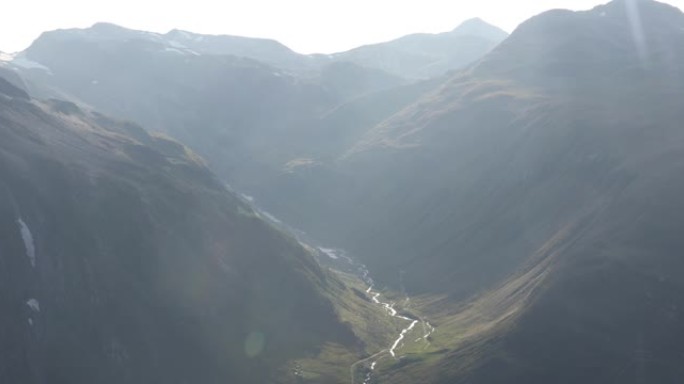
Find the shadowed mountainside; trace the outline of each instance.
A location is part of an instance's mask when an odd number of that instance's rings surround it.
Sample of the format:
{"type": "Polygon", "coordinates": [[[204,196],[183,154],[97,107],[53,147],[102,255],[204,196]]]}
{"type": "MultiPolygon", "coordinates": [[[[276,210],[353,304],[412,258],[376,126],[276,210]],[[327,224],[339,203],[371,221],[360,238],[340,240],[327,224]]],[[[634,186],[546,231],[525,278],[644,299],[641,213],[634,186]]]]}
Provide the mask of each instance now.
{"type": "MultiPolygon", "coordinates": [[[[0,244],[1,265],[0,306],[4,315],[0,319],[0,381],[20,383],[82,383],[201,382],[205,383],[310,382],[293,374],[291,362],[297,359],[315,360],[323,349],[335,346],[339,362],[354,362],[368,345],[355,336],[357,324],[341,321],[346,308],[354,308],[361,317],[365,301],[358,299],[344,283],[317,264],[311,252],[295,240],[271,227],[213,176],[198,158],[182,145],[161,136],[150,135],[137,125],[116,121],[64,101],[31,102],[28,95],[0,77],[0,244]]],[[[311,382],[339,382],[348,380],[348,368],[336,377],[329,371],[315,374],[311,382]]],[[[303,367],[312,376],[316,365],[303,367]]]]}
{"type": "Polygon", "coordinates": [[[168,134],[197,150],[220,176],[237,186],[256,184],[259,177],[272,177],[288,162],[310,147],[309,137],[317,133],[310,123],[334,108],[362,95],[403,85],[405,80],[378,70],[363,68],[351,63],[328,63],[304,74],[265,64],[247,57],[223,55],[228,51],[196,50],[164,35],[129,30],[107,24],[97,24],[90,29],[64,30],[45,33],[28,49],[6,65],[18,71],[24,79],[29,92],[36,97],[66,99],[91,106],[106,113],[140,123],[148,129],[168,134]]]}
{"type": "Polygon", "coordinates": [[[297,212],[304,228],[339,244],[349,244],[385,282],[401,283],[411,292],[424,294],[423,312],[436,319],[435,347],[382,367],[381,382],[480,383],[534,383],[677,382],[682,374],[677,345],[681,344],[684,293],[681,237],[676,234],[683,225],[684,184],[680,180],[684,158],[684,115],[680,107],[684,99],[684,72],[679,64],[684,58],[684,15],[676,8],[650,0],[616,1],[584,12],[550,11],[525,22],[502,44],[470,70],[453,76],[443,87],[373,128],[343,156],[328,164],[328,187],[341,209],[327,203],[327,198],[307,212],[297,212]],[[337,217],[331,225],[325,218],[337,217]]]}

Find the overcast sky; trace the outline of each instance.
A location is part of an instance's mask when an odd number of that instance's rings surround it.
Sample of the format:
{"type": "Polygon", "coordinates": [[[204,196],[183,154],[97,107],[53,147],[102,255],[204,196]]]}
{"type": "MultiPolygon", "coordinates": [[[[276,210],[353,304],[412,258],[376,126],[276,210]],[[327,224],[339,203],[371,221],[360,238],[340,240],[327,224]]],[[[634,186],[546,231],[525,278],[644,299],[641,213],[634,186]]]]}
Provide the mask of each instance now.
{"type": "MultiPolygon", "coordinates": [[[[161,32],[166,32],[174,28],[209,34],[228,34],[276,39],[301,53],[332,53],[365,44],[384,41],[415,32],[441,32],[453,29],[462,21],[474,17],[479,17],[510,32],[520,23],[531,16],[552,8],[587,9],[607,1],[585,0],[318,0],[191,0],[182,1],[118,0],[114,1],[82,0],[12,0],[3,5],[0,17],[0,51],[9,52],[23,50],[43,31],[61,28],[87,27],[99,21],[111,22],[130,28],[161,32]]],[[[684,8],[684,0],[667,0],[668,3],[684,8]]]]}

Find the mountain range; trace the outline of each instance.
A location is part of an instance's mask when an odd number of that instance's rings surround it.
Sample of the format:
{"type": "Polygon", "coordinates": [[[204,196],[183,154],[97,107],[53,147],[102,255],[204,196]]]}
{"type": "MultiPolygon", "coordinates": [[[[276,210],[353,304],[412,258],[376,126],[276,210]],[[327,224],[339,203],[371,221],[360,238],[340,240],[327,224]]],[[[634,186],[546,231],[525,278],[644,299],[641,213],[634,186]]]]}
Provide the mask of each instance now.
{"type": "MultiPolygon", "coordinates": [[[[329,182],[304,198],[310,211],[287,200],[274,212],[335,243],[346,245],[363,259],[378,276],[423,298],[423,313],[436,320],[435,339],[449,340],[427,351],[418,349],[401,363],[388,364],[381,382],[412,383],[429,376],[432,383],[478,383],[677,382],[681,376],[678,347],[682,302],[680,242],[676,233],[683,223],[680,211],[683,184],[678,181],[681,161],[683,80],[681,68],[684,16],[678,9],[652,1],[616,1],[584,12],[550,11],[525,22],[503,43],[469,70],[459,73],[409,107],[376,125],[345,153],[318,171],[329,182]],[[636,6],[642,24],[636,31],[631,6],[636,6]]],[[[310,191],[311,182],[302,176],[290,196],[310,191]]]]}
{"type": "Polygon", "coordinates": [[[586,11],[551,10],[525,21],[510,35],[477,19],[441,35],[414,35],[329,56],[300,55],[273,41],[173,31],[162,36],[101,23],[87,29],[48,32],[0,66],[0,173],[3,187],[0,258],[6,265],[1,306],[13,314],[3,320],[0,377],[10,382],[43,382],[47,376],[62,382],[215,382],[334,383],[362,381],[369,383],[677,383],[682,376],[680,343],[684,298],[681,229],[684,185],[679,176],[683,165],[684,15],[679,9],[651,0],[616,0],[586,11]],[[314,243],[345,249],[346,253],[316,250],[314,243]]]}
{"type": "Polygon", "coordinates": [[[160,134],[149,134],[142,128],[60,100],[36,100],[4,79],[0,79],[0,234],[0,253],[3,263],[0,304],[5,314],[0,321],[0,379],[4,382],[40,383],[102,382],[255,382],[300,383],[303,369],[309,382],[337,382],[349,380],[349,366],[363,356],[389,343],[396,326],[360,294],[361,281],[329,270],[319,264],[322,252],[279,229],[211,173],[200,158],[183,145],[160,134]]]}
{"type": "Polygon", "coordinates": [[[390,73],[413,79],[425,79],[441,75],[451,70],[460,69],[476,61],[508,37],[508,33],[479,19],[475,18],[466,21],[452,31],[436,34],[412,34],[388,42],[364,46],[345,52],[332,55],[333,59],[353,62],[363,66],[382,69],[390,73]]]}
{"type": "MultiPolygon", "coordinates": [[[[409,85],[407,96],[400,96],[403,105],[413,100],[415,86],[408,79],[343,59],[318,60],[314,57],[292,54],[285,59],[281,53],[289,50],[276,43],[257,39],[196,35],[174,31],[164,35],[126,29],[108,24],[97,24],[85,30],[62,30],[45,33],[25,51],[17,54],[6,66],[15,68],[22,76],[30,93],[38,98],[57,98],[85,104],[104,112],[140,123],[148,129],[169,134],[198,151],[218,174],[235,186],[250,193],[257,193],[262,184],[280,174],[294,160],[311,157],[307,152],[321,143],[321,131],[329,131],[326,119],[337,109],[359,98],[383,91],[404,93],[402,86],[409,85]],[[294,56],[303,64],[296,71],[290,64],[294,56]]],[[[470,39],[476,33],[486,36],[499,30],[481,22],[468,22],[452,34],[470,39]]],[[[444,56],[463,64],[475,59],[455,50],[444,56]]],[[[334,134],[346,141],[356,140],[356,134],[346,139],[347,127],[340,127],[334,134]]],[[[481,45],[482,54],[492,45],[488,43],[481,45]]]]}

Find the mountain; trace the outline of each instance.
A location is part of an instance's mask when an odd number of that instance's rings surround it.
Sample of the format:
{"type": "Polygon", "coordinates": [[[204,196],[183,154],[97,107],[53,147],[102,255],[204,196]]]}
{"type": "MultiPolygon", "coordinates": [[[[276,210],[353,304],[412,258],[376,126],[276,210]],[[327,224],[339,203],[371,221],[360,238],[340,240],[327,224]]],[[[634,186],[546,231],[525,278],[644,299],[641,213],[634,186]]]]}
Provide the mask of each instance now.
{"type": "Polygon", "coordinates": [[[63,30],[46,33],[9,63],[24,79],[31,94],[37,97],[66,99],[90,106],[109,114],[140,123],[148,129],[165,133],[185,143],[201,154],[221,177],[242,189],[280,172],[284,165],[309,146],[309,122],[356,97],[406,84],[404,80],[378,70],[368,69],[349,63],[328,63],[307,74],[299,74],[244,57],[214,54],[196,52],[202,47],[181,44],[169,37],[179,34],[161,35],[98,24],[85,30],[63,30]]]}
{"type": "MultiPolygon", "coordinates": [[[[329,73],[347,81],[324,80],[325,70],[306,78],[248,58],[167,50],[165,45],[144,39],[89,40],[48,33],[9,64],[23,76],[29,93],[65,95],[173,134],[201,151],[221,175],[256,190],[269,211],[323,243],[342,248],[363,261],[390,299],[408,307],[428,330],[420,335],[415,328],[402,328],[400,357],[364,361],[373,381],[391,383],[673,383],[680,382],[684,289],[681,239],[684,149],[681,105],[684,100],[684,14],[676,8],[650,0],[617,0],[584,12],[554,10],[532,18],[465,69],[421,82],[354,91],[344,88],[367,75],[376,84],[378,72],[345,66],[343,58],[333,58],[329,73]]],[[[212,376],[195,375],[185,381],[225,380],[343,382],[354,360],[373,354],[368,337],[383,320],[357,315],[373,300],[338,274],[317,267],[306,248],[275,230],[273,252],[247,251],[253,264],[227,264],[248,282],[210,292],[236,291],[249,302],[232,313],[255,313],[254,319],[270,319],[275,302],[300,315],[253,328],[254,320],[238,326],[213,316],[196,328],[236,336],[209,346],[187,337],[206,356],[231,356],[225,377],[199,356],[190,366],[212,376]],[[305,340],[282,356],[274,352],[262,365],[243,356],[244,338],[261,345],[263,329],[270,335],[286,330],[276,346],[305,340]],[[282,248],[291,256],[261,281],[263,266],[271,266],[282,248]],[[286,299],[305,296],[307,318],[286,299]]],[[[117,170],[110,193],[153,190],[158,193],[107,205],[100,199],[79,197],[89,216],[81,226],[116,237],[121,226],[168,241],[172,261],[145,268],[146,263],[123,257],[123,271],[196,270],[175,253],[187,249],[207,264],[212,249],[234,249],[214,238],[200,242],[224,221],[215,217],[227,203],[222,200],[197,212],[167,195],[187,184],[204,186],[214,178],[185,151],[153,167],[150,156],[135,157],[123,146],[105,141],[104,158],[127,156],[133,160],[106,161],[98,173],[117,170]],[[144,208],[151,203],[172,205],[169,221],[181,227],[164,238],[166,225],[151,226],[166,209],[144,208]],[[190,163],[206,172],[182,173],[157,186],[156,173],[190,163]],[[142,166],[147,172],[128,174],[142,166]]],[[[53,167],[53,157],[24,172],[21,159],[36,150],[15,145],[15,139],[3,147],[13,185],[37,178],[36,186],[6,195],[31,200],[33,190],[45,199],[68,199],[53,190],[82,190],[41,185],[52,180],[88,185],[89,170],[105,160],[79,160],[86,170],[64,178],[53,167]]],[[[70,103],[29,101],[27,93],[3,83],[4,101],[48,111],[38,117],[11,109],[0,128],[30,133],[58,116],[76,129],[105,124],[70,103]]],[[[21,215],[6,202],[8,238],[28,269],[46,248],[32,242],[45,219],[22,210],[28,203],[21,201],[21,215]]],[[[44,156],[89,150],[74,137],[64,142],[52,123],[42,131],[56,147],[44,156]]],[[[182,289],[172,294],[186,300],[148,315],[149,305],[140,305],[143,316],[165,316],[195,304],[196,291],[182,289]]],[[[41,314],[43,298],[15,293],[8,303],[41,314]]],[[[239,233],[246,249],[271,243],[246,230],[239,233]]],[[[92,254],[131,242],[105,237],[92,254]]],[[[118,280],[142,282],[136,292],[156,292],[150,280],[126,277],[118,280]]],[[[453,40],[483,29],[478,21],[468,23],[453,40]]],[[[7,285],[7,293],[31,280],[25,275],[12,274],[20,282],[7,285]]],[[[152,149],[160,138],[143,134],[143,144],[152,149]]],[[[27,356],[20,341],[9,338],[4,345],[19,345],[17,356],[27,356]]],[[[186,335],[180,319],[170,335],[186,335]]],[[[63,201],[50,205],[61,219],[63,201]]],[[[240,211],[225,222],[244,223],[240,211]]],[[[39,149],[41,142],[29,136],[24,140],[39,149]]],[[[71,248],[84,245],[65,234],[71,248]]],[[[92,282],[109,281],[95,272],[92,282]]],[[[396,44],[410,46],[417,36],[396,44]]],[[[83,254],[69,248],[62,255],[83,254]]],[[[101,263],[83,269],[99,271],[101,263]]],[[[179,369],[169,373],[185,379],[179,369]]]]}
{"type": "MultiPolygon", "coordinates": [[[[337,58],[298,55],[276,42],[258,39],[201,35],[178,31],[161,34],[131,30],[110,24],[99,23],[89,28],[46,32],[25,51],[11,57],[4,66],[20,75],[21,85],[36,97],[64,99],[139,123],[151,130],[167,134],[183,142],[202,155],[214,171],[237,188],[259,197],[270,198],[269,191],[294,164],[317,162],[323,157],[337,156],[365,130],[370,128],[366,116],[374,115],[373,124],[414,101],[442,78],[436,74],[430,81],[412,82],[383,70],[337,58]],[[342,124],[328,121],[329,116],[343,116],[339,111],[348,111],[342,124]],[[352,111],[345,106],[364,104],[363,113],[352,111]],[[293,63],[303,58],[309,63],[294,69],[293,63]],[[327,133],[333,135],[337,140],[326,140],[327,133]]],[[[474,36],[497,35],[497,30],[479,21],[470,21],[450,33],[454,40],[471,41],[474,36]]],[[[434,37],[449,45],[452,39],[434,37]]]]}
{"type": "Polygon", "coordinates": [[[442,75],[449,71],[463,68],[479,59],[501,42],[508,36],[506,32],[479,19],[472,19],[465,22],[452,31],[438,34],[412,34],[388,42],[364,46],[333,55],[333,60],[353,62],[366,67],[377,68],[402,77],[416,79],[424,79],[442,75]]]}
{"type": "Polygon", "coordinates": [[[509,35],[508,33],[497,27],[490,24],[479,18],[473,18],[463,22],[463,23],[449,33],[451,36],[478,36],[493,41],[504,41],[509,35]]]}
{"type": "Polygon", "coordinates": [[[300,182],[301,190],[323,178],[322,189],[308,200],[309,206],[295,213],[310,234],[344,246],[367,262],[376,277],[417,297],[413,303],[437,326],[428,350],[415,343],[404,348],[412,352],[399,361],[385,361],[378,366],[377,381],[396,383],[651,383],[677,383],[683,374],[680,362],[683,330],[684,281],[683,244],[678,232],[684,226],[683,203],[684,133],[682,129],[684,90],[684,14],[674,7],[649,0],[618,0],[581,13],[555,9],[523,23],[509,38],[470,69],[452,76],[449,82],[377,125],[340,157],[307,173],[316,177],[300,182]]]}
{"type": "Polygon", "coordinates": [[[314,59],[308,56],[296,53],[284,45],[274,40],[222,35],[202,35],[180,30],[173,30],[163,36],[164,40],[173,46],[189,49],[200,54],[227,55],[250,58],[277,67],[293,70],[304,70],[312,68],[315,64],[314,59]]]}
{"type": "Polygon", "coordinates": [[[14,70],[13,70],[11,62],[16,59],[16,55],[7,54],[0,52],[0,75],[5,81],[9,81],[11,84],[20,89],[26,91],[26,86],[21,76],[14,70]]]}
{"type": "Polygon", "coordinates": [[[36,101],[0,77],[0,259],[0,307],[4,316],[0,317],[0,381],[10,383],[139,383],[143,382],[266,383],[347,382],[351,363],[367,350],[378,348],[373,340],[385,343],[381,332],[370,338],[352,319],[363,319],[366,328],[375,318],[369,301],[354,293],[351,287],[316,262],[313,250],[271,226],[259,214],[216,179],[199,158],[181,144],[159,135],[150,135],[137,125],[114,120],[66,101],[36,101]],[[321,369],[333,360],[341,369],[321,369]]]}
{"type": "Polygon", "coordinates": [[[111,23],[96,23],[92,27],[84,29],[68,29],[55,31],[48,34],[42,38],[50,38],[86,40],[92,43],[106,44],[114,42],[133,41],[137,40],[162,45],[168,52],[185,53],[196,55],[227,55],[247,58],[289,70],[300,71],[307,70],[314,64],[313,59],[305,55],[298,54],[282,44],[274,40],[223,35],[203,35],[180,30],[173,30],[165,34],[127,29],[111,23]]]}

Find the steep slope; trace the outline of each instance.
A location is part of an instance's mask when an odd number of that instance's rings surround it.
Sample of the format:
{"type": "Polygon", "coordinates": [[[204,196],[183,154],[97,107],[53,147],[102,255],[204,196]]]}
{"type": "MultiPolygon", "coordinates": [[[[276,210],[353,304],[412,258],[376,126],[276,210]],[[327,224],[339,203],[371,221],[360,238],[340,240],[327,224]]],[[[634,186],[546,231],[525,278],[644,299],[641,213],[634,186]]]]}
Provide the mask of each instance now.
{"type": "Polygon", "coordinates": [[[330,371],[318,372],[313,382],[347,382],[348,367],[369,344],[359,341],[350,324],[341,324],[339,306],[356,309],[360,317],[365,304],[334,276],[320,268],[309,251],[259,218],[252,209],[223,187],[199,160],[182,145],[159,136],[151,136],[134,124],[117,122],[64,101],[36,102],[0,77],[0,265],[0,307],[4,316],[0,316],[0,381],[10,383],[156,383],[201,383],[309,382],[290,366],[294,359],[316,360],[320,351],[335,345],[343,376],[334,376],[330,371]]]}
{"type": "Polygon", "coordinates": [[[304,76],[243,57],[220,55],[200,53],[165,36],[99,24],[89,29],[56,31],[43,34],[29,49],[19,55],[15,67],[24,78],[30,93],[39,97],[65,98],[92,106],[109,114],[135,121],[154,131],[167,133],[197,150],[223,178],[240,187],[258,183],[257,176],[269,177],[280,172],[283,166],[309,145],[308,138],[311,132],[305,123],[358,96],[404,84],[404,80],[379,71],[361,68],[353,64],[327,64],[304,76]]]}
{"type": "MultiPolygon", "coordinates": [[[[625,3],[617,2],[585,12],[553,11],[526,22],[503,44],[470,71],[456,75],[446,85],[378,125],[348,151],[333,168],[346,179],[343,210],[325,212],[311,222],[322,222],[331,215],[339,218],[337,228],[321,235],[336,234],[338,242],[348,241],[369,257],[395,261],[397,269],[411,265],[423,268],[434,262],[436,270],[422,276],[431,286],[440,280],[434,277],[454,272],[452,268],[439,270],[443,262],[452,263],[455,249],[460,255],[477,254],[480,263],[489,258],[495,269],[506,264],[500,260],[528,254],[549,237],[547,231],[580,212],[577,206],[604,194],[606,174],[623,161],[635,161],[638,152],[626,146],[640,144],[639,128],[648,134],[647,125],[662,128],[677,121],[676,108],[681,96],[681,71],[676,64],[680,54],[680,11],[654,2],[641,2],[647,46],[656,48],[644,62],[635,45],[625,3]],[[489,241],[494,233],[501,237],[501,242],[489,241]],[[350,206],[361,207],[357,212],[348,212],[350,206]],[[514,252],[509,241],[519,242],[514,252]],[[486,252],[483,247],[496,247],[486,252]]],[[[661,132],[661,144],[673,142],[678,131],[661,132]]],[[[460,277],[444,276],[444,285],[459,285],[460,277]]]]}
{"type": "Polygon", "coordinates": [[[338,158],[342,155],[376,125],[405,108],[440,86],[445,79],[441,77],[373,93],[357,98],[339,106],[318,118],[305,122],[303,129],[309,132],[307,136],[307,146],[296,153],[296,157],[286,163],[281,172],[272,177],[264,178],[260,184],[251,186],[249,191],[259,203],[277,216],[286,219],[288,225],[309,230],[319,240],[344,248],[348,245],[332,234],[339,234],[340,224],[344,225],[349,224],[346,215],[339,215],[338,210],[347,198],[354,181],[348,174],[339,171],[336,165],[338,158]]]}
{"type": "Polygon", "coordinates": [[[16,87],[25,91],[26,87],[22,77],[12,68],[16,67],[11,64],[14,59],[16,59],[16,56],[0,52],[0,77],[9,82],[16,87]]]}
{"type": "Polygon", "coordinates": [[[617,1],[584,12],[552,11],[529,20],[470,71],[456,75],[439,90],[377,126],[339,160],[334,171],[346,178],[339,209],[330,208],[311,222],[327,223],[326,218],[335,217],[338,226],[305,229],[324,232],[368,260],[372,272],[421,296],[422,311],[435,320],[434,346],[399,361],[384,364],[379,382],[400,383],[606,383],[676,383],[681,379],[682,307],[684,303],[682,244],[678,231],[682,226],[684,143],[683,119],[684,85],[684,14],[676,8],[649,0],[617,1]]]}
{"type": "Polygon", "coordinates": [[[422,79],[440,76],[449,71],[463,68],[479,59],[507,37],[506,32],[479,19],[473,19],[465,22],[452,31],[438,34],[412,34],[388,42],[365,46],[333,55],[333,60],[353,62],[363,66],[380,69],[405,78],[422,79]]]}
{"type": "MultiPolygon", "coordinates": [[[[20,74],[29,92],[37,97],[66,99],[91,106],[112,115],[135,121],[154,131],[164,132],[188,145],[203,156],[215,172],[239,189],[268,201],[273,187],[281,184],[294,165],[315,163],[338,155],[374,124],[396,112],[436,85],[442,69],[432,74],[433,80],[412,84],[400,77],[341,58],[316,55],[307,58],[306,68],[294,69],[288,64],[298,60],[285,58],[289,50],[274,42],[255,39],[200,35],[175,30],[165,35],[125,29],[114,25],[101,23],[86,29],[61,30],[45,33],[27,50],[13,57],[4,65],[20,74]]],[[[437,42],[432,51],[462,59],[462,46],[451,40],[470,41],[506,36],[499,30],[476,19],[441,37],[424,37],[437,42]]],[[[494,45],[488,44],[487,50],[480,50],[466,61],[477,59],[494,45]]],[[[419,41],[413,49],[428,46],[419,41]]]]}

